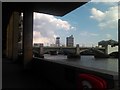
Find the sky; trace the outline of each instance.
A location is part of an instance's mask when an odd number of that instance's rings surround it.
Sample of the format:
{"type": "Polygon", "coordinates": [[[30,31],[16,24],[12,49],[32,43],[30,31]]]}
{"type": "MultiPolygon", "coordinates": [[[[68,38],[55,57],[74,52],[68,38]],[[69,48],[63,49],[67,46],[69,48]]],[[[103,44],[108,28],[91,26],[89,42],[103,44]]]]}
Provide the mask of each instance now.
{"type": "Polygon", "coordinates": [[[47,15],[49,14],[35,13],[34,11],[34,16],[33,39],[33,43],[44,43],[44,46],[52,44],[55,44],[55,39],[56,37],[60,37],[60,44],[62,45],[66,45],[66,37],[73,35],[74,39],[74,45],[75,47],[77,43],[78,44],[81,46],[96,46],[100,40],[107,40],[112,39],[118,41],[118,3],[116,2],[107,2],[109,0],[106,0],[106,2],[94,2],[94,1],[92,2],[89,2],[80,7],[65,15],[61,17],[59,16],[47,15]]]}

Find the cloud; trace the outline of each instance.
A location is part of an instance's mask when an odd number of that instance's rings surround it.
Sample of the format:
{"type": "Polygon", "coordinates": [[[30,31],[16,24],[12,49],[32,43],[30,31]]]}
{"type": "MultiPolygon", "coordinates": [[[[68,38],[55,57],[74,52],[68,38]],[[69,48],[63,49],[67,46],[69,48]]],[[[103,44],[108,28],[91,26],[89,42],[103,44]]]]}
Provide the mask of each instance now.
{"type": "Polygon", "coordinates": [[[51,42],[51,43],[55,41],[53,37],[55,36],[49,38],[47,37],[43,37],[40,32],[36,31],[34,31],[33,34],[34,38],[33,43],[45,43],[43,44],[47,45],[47,43],[51,42]]]}
{"type": "Polygon", "coordinates": [[[98,36],[98,34],[92,33],[89,34],[92,36],[98,36]]]}
{"type": "Polygon", "coordinates": [[[72,28],[75,28],[71,26],[69,23],[70,22],[64,21],[65,20],[57,19],[57,18],[55,18],[53,15],[47,15],[48,14],[34,13],[34,19],[35,19],[35,21],[34,23],[36,26],[39,26],[39,28],[44,26],[49,27],[50,29],[52,28],[53,29],[56,30],[57,29],[71,30],[72,28]],[[55,27],[53,28],[53,27],[55,27]],[[49,25],[48,25],[49,24],[49,25]],[[46,25],[47,25],[47,26],[46,25]],[[51,27],[52,26],[52,27],[51,27]]]}
{"type": "Polygon", "coordinates": [[[107,29],[105,28],[113,29],[117,29],[118,21],[118,6],[113,6],[115,7],[110,7],[107,11],[103,12],[95,8],[92,8],[91,10],[91,14],[93,14],[89,17],[91,18],[98,21],[99,24],[97,25],[102,29],[107,29]]]}
{"type": "Polygon", "coordinates": [[[79,35],[84,36],[98,36],[98,34],[85,31],[79,33],[81,34],[79,35]]]}
{"type": "Polygon", "coordinates": [[[102,11],[95,9],[97,8],[92,8],[91,10],[92,16],[89,17],[92,18],[96,20],[101,21],[104,19],[105,15],[102,11]]]}
{"type": "Polygon", "coordinates": [[[94,2],[96,4],[103,4],[109,6],[114,6],[118,5],[118,3],[120,0],[92,0],[89,2],[94,2]]]}
{"type": "Polygon", "coordinates": [[[56,33],[54,32],[57,30],[63,30],[67,31],[76,29],[74,28],[76,27],[71,26],[69,22],[67,21],[61,20],[63,19],[58,19],[55,17],[54,16],[40,13],[34,13],[34,24],[33,39],[33,43],[44,43],[46,45],[47,43],[51,44],[49,43],[55,43],[55,37],[57,37],[56,33]]]}
{"type": "Polygon", "coordinates": [[[106,34],[106,38],[108,39],[112,39],[112,35],[110,34],[106,34]]]}

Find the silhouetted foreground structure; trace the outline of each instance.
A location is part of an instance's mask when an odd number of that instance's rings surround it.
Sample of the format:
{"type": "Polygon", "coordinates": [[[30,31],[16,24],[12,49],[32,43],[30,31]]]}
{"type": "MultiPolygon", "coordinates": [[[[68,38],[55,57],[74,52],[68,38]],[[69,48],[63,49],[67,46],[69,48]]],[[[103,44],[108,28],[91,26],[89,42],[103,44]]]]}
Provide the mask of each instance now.
{"type": "Polygon", "coordinates": [[[87,2],[78,2],[70,3],[66,2],[62,3],[54,2],[49,2],[43,3],[45,2],[27,3],[28,2],[21,3],[23,2],[19,3],[9,2],[11,3],[4,2],[2,6],[3,8],[2,12],[3,11],[2,15],[3,17],[2,21],[3,25],[3,34],[2,38],[3,38],[2,42],[3,50],[3,56],[6,56],[11,59],[17,59],[18,43],[18,39],[19,27],[20,13],[23,13],[23,38],[22,43],[23,41],[22,49],[23,47],[23,53],[24,63],[26,63],[30,61],[28,60],[32,60],[32,54],[33,32],[33,12],[37,12],[49,14],[60,16],[62,16],[66,14],[80,6],[86,3],[87,2]]]}
{"type": "Polygon", "coordinates": [[[118,80],[118,76],[117,72],[112,72],[106,71],[102,73],[94,71],[94,69],[92,68],[87,68],[84,66],[77,67],[72,65],[74,63],[66,62],[60,63],[43,59],[37,58],[33,58],[33,12],[37,12],[55,15],[62,16],[68,13],[78,7],[86,3],[87,2],[82,2],[76,3],[78,2],[72,3],[56,3],[37,3],[14,3],[12,2],[8,3],[4,2],[2,5],[2,12],[3,10],[2,17],[3,15],[2,21],[3,25],[2,34],[2,44],[3,48],[2,49],[3,55],[2,59],[3,59],[2,65],[3,63],[3,69],[2,67],[3,72],[3,76],[2,83],[3,81],[2,87],[3,89],[18,88],[33,88],[33,89],[34,90],[34,88],[49,88],[51,90],[55,90],[58,88],[70,88],[77,89],[76,79],[76,75],[80,74],[81,73],[89,73],[101,77],[106,80],[107,84],[107,88],[116,88],[116,84],[118,80]],[[22,49],[22,53],[19,57],[18,54],[18,41],[19,25],[20,15],[21,11],[23,14],[23,35],[22,44],[23,42],[22,49]]]}

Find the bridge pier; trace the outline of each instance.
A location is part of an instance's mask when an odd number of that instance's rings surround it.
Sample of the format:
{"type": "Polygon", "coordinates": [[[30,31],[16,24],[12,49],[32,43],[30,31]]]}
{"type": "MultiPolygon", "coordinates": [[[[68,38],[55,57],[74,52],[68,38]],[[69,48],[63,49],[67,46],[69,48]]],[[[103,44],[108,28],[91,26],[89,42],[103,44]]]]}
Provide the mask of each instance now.
{"type": "Polygon", "coordinates": [[[76,55],[80,55],[80,51],[79,44],[77,44],[76,47],[76,55]]]}
{"type": "Polygon", "coordinates": [[[43,44],[40,44],[39,49],[39,53],[40,57],[39,55],[40,58],[44,58],[44,49],[42,48],[44,48],[43,44]]]}
{"type": "Polygon", "coordinates": [[[67,55],[67,58],[80,58],[80,51],[79,44],[77,44],[76,47],[76,52],[71,54],[67,55]]]}

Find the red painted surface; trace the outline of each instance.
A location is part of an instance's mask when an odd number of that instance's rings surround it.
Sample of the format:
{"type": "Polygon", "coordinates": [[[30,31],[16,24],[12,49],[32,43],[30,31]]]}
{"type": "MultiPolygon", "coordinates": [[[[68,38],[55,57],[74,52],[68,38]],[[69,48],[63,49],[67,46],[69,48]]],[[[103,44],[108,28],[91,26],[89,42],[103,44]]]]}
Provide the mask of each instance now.
{"type": "Polygon", "coordinates": [[[99,90],[106,90],[107,88],[107,84],[105,80],[97,76],[96,76],[89,74],[79,74],[77,78],[77,86],[78,90],[82,90],[80,89],[85,90],[86,90],[85,87],[87,88],[91,88],[99,90]],[[89,82],[85,84],[84,82],[86,82],[84,81],[89,82]],[[84,84],[83,85],[83,83],[84,83],[84,84]]]}

